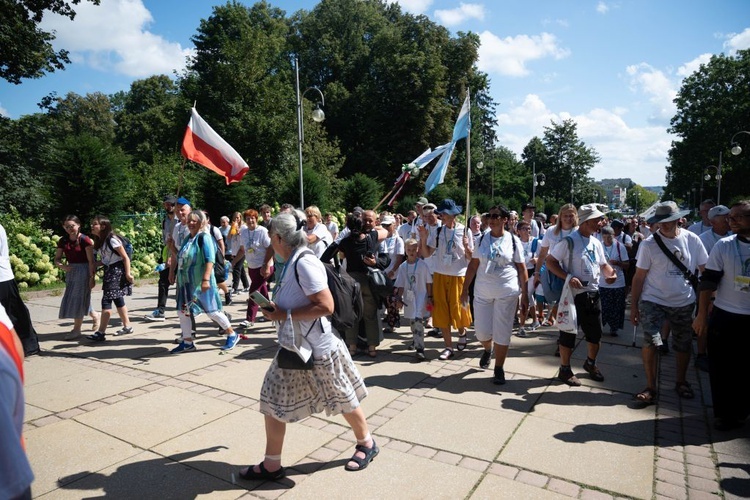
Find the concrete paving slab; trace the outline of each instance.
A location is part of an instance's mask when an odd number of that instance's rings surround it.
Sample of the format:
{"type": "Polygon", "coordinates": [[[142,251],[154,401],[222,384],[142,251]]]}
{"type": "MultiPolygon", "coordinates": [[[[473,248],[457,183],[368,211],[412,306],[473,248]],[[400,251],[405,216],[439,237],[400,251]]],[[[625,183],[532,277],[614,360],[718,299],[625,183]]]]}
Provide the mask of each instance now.
{"type": "Polygon", "coordinates": [[[49,411],[27,403],[25,406],[24,418],[24,422],[28,422],[53,414],[49,411]]]}
{"type": "Polygon", "coordinates": [[[154,498],[164,499],[205,498],[227,500],[239,498],[247,493],[242,487],[201,472],[195,468],[185,464],[145,451],[116,465],[86,476],[76,481],[65,485],[49,494],[49,498],[61,499],[100,498],[137,498],[141,499],[154,498]]]}
{"type": "Polygon", "coordinates": [[[99,400],[146,385],[149,381],[139,378],[103,369],[89,368],[81,365],[77,372],[62,376],[56,379],[38,383],[27,388],[26,393],[26,401],[30,404],[54,412],[58,412],[99,400]],[[85,386],[87,390],[75,390],[85,386]]]}
{"type": "Polygon", "coordinates": [[[65,420],[26,432],[27,451],[35,477],[33,492],[35,497],[57,490],[59,486],[72,482],[88,474],[97,472],[132,456],[139,454],[141,450],[128,443],[72,420],[65,420]]]}
{"type": "Polygon", "coordinates": [[[652,496],[654,443],[624,435],[617,435],[611,430],[604,431],[597,424],[590,424],[588,419],[576,425],[529,415],[497,458],[500,462],[543,474],[583,484],[596,484],[599,488],[617,496],[621,495],[649,500],[652,496]]]}
{"type": "Polygon", "coordinates": [[[239,394],[256,400],[260,397],[260,393],[265,374],[270,365],[269,361],[256,359],[254,360],[240,360],[232,362],[222,362],[221,369],[211,370],[199,370],[188,375],[186,379],[196,383],[212,387],[228,392],[239,394]]]}
{"type": "Polygon", "coordinates": [[[354,473],[345,471],[343,467],[353,453],[353,449],[341,453],[335,461],[309,475],[299,486],[289,490],[284,494],[284,498],[297,499],[324,498],[350,500],[354,498],[362,499],[405,498],[446,499],[465,498],[469,493],[480,477],[480,473],[411,454],[397,451],[384,447],[368,469],[354,473]]]}
{"type": "Polygon", "coordinates": [[[240,410],[238,406],[188,390],[172,387],[164,388],[121,401],[99,408],[74,418],[82,423],[96,428],[106,433],[143,448],[147,448],[166,441],[232,412],[240,410]]]}
{"type": "Polygon", "coordinates": [[[378,429],[379,434],[393,438],[484,460],[493,460],[521,420],[521,416],[516,413],[493,410],[465,404],[459,404],[439,399],[425,397],[420,399],[378,429]]]}
{"type": "Polygon", "coordinates": [[[556,492],[491,474],[486,474],[469,498],[473,500],[495,500],[499,498],[507,498],[517,500],[527,499],[530,500],[554,500],[571,497],[556,492]]]}
{"type": "Polygon", "coordinates": [[[77,358],[47,356],[31,357],[26,360],[25,381],[25,386],[27,389],[37,384],[51,381],[78,373],[82,370],[82,365],[79,363],[77,358]]]}
{"type": "MultiPolygon", "coordinates": [[[[368,396],[361,401],[361,406],[367,417],[371,417],[384,408],[402,396],[403,392],[365,384],[368,390],[368,396]]],[[[337,423],[344,426],[348,426],[343,417],[339,415],[328,416],[324,413],[315,416],[323,420],[337,423]]]]}

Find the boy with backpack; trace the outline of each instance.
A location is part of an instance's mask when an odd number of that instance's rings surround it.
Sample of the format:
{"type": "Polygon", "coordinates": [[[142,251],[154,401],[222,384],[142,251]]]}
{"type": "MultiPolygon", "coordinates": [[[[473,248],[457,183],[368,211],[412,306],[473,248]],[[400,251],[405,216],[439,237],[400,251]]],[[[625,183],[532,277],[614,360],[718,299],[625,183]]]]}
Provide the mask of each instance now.
{"type": "Polygon", "coordinates": [[[425,360],[424,347],[424,328],[423,319],[426,315],[426,307],[432,304],[432,274],[425,261],[419,258],[419,243],[416,239],[410,238],[404,243],[407,260],[398,268],[395,282],[397,306],[404,308],[404,318],[409,319],[417,360],[425,360]]]}

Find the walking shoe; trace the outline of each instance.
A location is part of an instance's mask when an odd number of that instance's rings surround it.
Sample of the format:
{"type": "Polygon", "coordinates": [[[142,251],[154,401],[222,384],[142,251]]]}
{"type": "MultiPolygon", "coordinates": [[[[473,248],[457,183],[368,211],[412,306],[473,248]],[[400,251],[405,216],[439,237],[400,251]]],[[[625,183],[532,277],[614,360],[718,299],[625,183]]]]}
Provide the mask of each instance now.
{"type": "Polygon", "coordinates": [[[584,370],[589,373],[590,377],[594,380],[600,382],[604,380],[604,378],[598,367],[595,363],[589,363],[588,360],[584,362],[583,367],[584,370]]]}
{"type": "Polygon", "coordinates": [[[528,336],[524,328],[520,328],[516,335],[517,337],[522,338],[527,338],[528,336]]]}
{"type": "Polygon", "coordinates": [[[696,368],[704,372],[709,372],[709,362],[707,354],[697,354],[696,357],[695,364],[696,368]]]}
{"type": "Polygon", "coordinates": [[[541,326],[539,321],[535,320],[529,327],[530,330],[535,330],[541,326]]]}
{"type": "Polygon", "coordinates": [[[102,342],[106,340],[106,336],[104,333],[97,331],[97,332],[91,335],[86,336],[87,339],[97,342],[102,342]]]}
{"type": "Polygon", "coordinates": [[[249,288],[247,287],[245,288],[244,288],[240,291],[243,293],[247,293],[249,292],[249,288]]]}
{"type": "Polygon", "coordinates": [[[249,321],[245,320],[239,324],[239,328],[242,329],[247,329],[253,326],[253,323],[249,321]]]}
{"type": "Polygon", "coordinates": [[[562,381],[568,385],[574,387],[581,386],[581,382],[573,373],[570,367],[563,367],[561,366],[558,377],[558,379],[562,381]]]}
{"type": "Polygon", "coordinates": [[[484,350],[481,356],[479,363],[480,368],[484,369],[488,369],[490,365],[491,357],[492,353],[491,349],[490,351],[484,350]]]}
{"type": "Polygon", "coordinates": [[[134,333],[133,332],[133,328],[131,327],[124,327],[119,330],[115,331],[113,335],[117,336],[134,333]]]}
{"type": "Polygon", "coordinates": [[[442,338],[442,335],[439,329],[435,328],[432,329],[425,334],[429,337],[442,338]]]}
{"type": "Polygon", "coordinates": [[[164,312],[158,309],[156,309],[150,314],[144,317],[148,321],[165,321],[165,316],[164,312]]]}
{"type": "Polygon", "coordinates": [[[426,358],[424,351],[424,348],[419,348],[421,349],[416,349],[416,358],[420,361],[425,360],[426,358]]]}
{"type": "Polygon", "coordinates": [[[65,334],[64,339],[65,340],[74,340],[80,337],[81,336],[81,332],[79,329],[78,331],[74,330],[65,334]]]}
{"type": "Polygon", "coordinates": [[[618,334],[616,329],[611,329],[610,332],[610,336],[614,337],[618,337],[618,334]]]}
{"type": "Polygon", "coordinates": [[[506,381],[505,378],[504,369],[501,367],[495,367],[494,369],[493,384],[498,385],[504,385],[506,381]]]}
{"type": "Polygon", "coordinates": [[[225,296],[225,305],[228,306],[232,304],[232,302],[231,293],[226,293],[225,296]]]}
{"type": "Polygon", "coordinates": [[[234,348],[237,344],[239,341],[239,335],[235,334],[227,336],[227,337],[225,345],[221,347],[221,350],[230,350],[234,348]]]}
{"type": "Polygon", "coordinates": [[[191,351],[195,351],[196,349],[195,344],[191,342],[192,343],[188,343],[184,341],[181,341],[179,345],[175,348],[170,351],[171,354],[178,354],[191,351]]]}

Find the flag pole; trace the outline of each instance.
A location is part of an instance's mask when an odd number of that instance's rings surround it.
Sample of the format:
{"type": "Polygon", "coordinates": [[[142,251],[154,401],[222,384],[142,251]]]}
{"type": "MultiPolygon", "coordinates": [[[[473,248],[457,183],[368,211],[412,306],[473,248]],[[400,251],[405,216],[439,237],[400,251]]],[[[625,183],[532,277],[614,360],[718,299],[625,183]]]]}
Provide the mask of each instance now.
{"type": "MultiPolygon", "coordinates": [[[[466,224],[468,225],[470,214],[470,177],[471,173],[470,152],[470,139],[471,131],[470,133],[470,126],[466,138],[466,159],[467,163],[466,167],[467,173],[467,179],[466,186],[467,184],[466,201],[466,224]]],[[[470,88],[467,88],[467,96],[470,100],[470,88]]],[[[469,111],[470,114],[470,108],[469,111]]]]}

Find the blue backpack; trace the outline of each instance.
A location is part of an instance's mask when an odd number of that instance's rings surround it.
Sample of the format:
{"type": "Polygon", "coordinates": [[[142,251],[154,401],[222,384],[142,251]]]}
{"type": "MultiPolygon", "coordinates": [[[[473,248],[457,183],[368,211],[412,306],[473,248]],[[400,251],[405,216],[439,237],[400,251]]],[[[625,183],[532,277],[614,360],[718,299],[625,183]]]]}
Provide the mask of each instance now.
{"type": "Polygon", "coordinates": [[[112,234],[109,240],[108,238],[107,243],[111,252],[115,254],[113,247],[111,243],[111,238],[112,237],[117,237],[122,245],[128,257],[128,259],[132,261],[133,255],[133,245],[128,239],[123,236],[116,234],[112,233],[112,234]]]}

